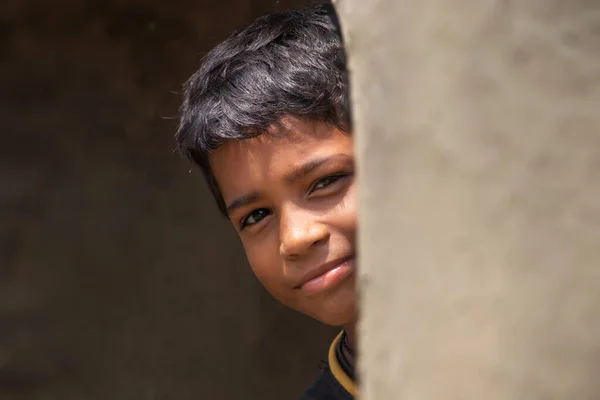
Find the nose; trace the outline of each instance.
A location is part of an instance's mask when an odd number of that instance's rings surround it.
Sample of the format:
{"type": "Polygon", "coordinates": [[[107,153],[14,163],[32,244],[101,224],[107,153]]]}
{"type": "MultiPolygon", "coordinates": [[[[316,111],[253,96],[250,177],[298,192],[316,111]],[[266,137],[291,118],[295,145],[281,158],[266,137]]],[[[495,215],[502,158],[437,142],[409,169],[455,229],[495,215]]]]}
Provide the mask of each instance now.
{"type": "Polygon", "coordinates": [[[328,227],[324,224],[318,221],[311,215],[300,210],[293,210],[289,209],[281,213],[280,230],[280,253],[283,258],[288,259],[293,259],[305,255],[313,248],[317,245],[328,241],[330,234],[328,227]]]}

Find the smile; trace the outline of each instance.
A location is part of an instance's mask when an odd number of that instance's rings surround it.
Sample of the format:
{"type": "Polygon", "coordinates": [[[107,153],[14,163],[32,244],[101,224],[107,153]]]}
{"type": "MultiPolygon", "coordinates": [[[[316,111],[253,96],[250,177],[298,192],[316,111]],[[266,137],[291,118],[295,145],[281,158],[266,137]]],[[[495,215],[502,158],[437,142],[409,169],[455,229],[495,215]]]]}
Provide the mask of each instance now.
{"type": "Polygon", "coordinates": [[[323,265],[306,276],[302,283],[296,287],[307,295],[314,295],[332,288],[340,283],[354,271],[355,267],[355,257],[351,256],[346,258],[329,263],[323,265]]]}

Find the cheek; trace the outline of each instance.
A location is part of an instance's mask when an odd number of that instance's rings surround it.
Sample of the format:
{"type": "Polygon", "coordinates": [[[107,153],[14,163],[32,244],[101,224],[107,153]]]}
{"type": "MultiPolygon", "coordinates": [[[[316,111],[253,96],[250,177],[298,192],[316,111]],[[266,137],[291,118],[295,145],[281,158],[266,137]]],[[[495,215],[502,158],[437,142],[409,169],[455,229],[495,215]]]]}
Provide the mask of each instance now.
{"type": "Polygon", "coordinates": [[[278,249],[278,242],[272,240],[261,240],[260,245],[252,243],[243,243],[246,255],[251,268],[254,274],[264,287],[276,297],[281,297],[279,286],[281,281],[282,269],[282,264],[278,249]]]}
{"type": "Polygon", "coordinates": [[[358,214],[358,208],[356,184],[353,184],[348,190],[345,196],[338,215],[338,222],[339,226],[343,227],[344,231],[350,234],[355,234],[356,229],[357,225],[358,214]]]}

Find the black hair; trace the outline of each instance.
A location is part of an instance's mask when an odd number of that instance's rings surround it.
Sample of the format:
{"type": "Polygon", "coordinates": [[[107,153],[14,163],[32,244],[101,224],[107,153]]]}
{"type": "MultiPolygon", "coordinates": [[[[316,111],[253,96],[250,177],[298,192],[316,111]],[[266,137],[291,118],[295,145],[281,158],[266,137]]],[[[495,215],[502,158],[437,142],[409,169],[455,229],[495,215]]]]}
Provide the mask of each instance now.
{"type": "Polygon", "coordinates": [[[332,4],[315,4],[305,9],[269,14],[261,17],[245,28],[234,33],[205,56],[200,67],[185,84],[184,100],[180,110],[180,123],[176,136],[179,151],[200,167],[223,215],[227,214],[224,202],[208,161],[209,154],[227,141],[248,139],[264,133],[270,128],[278,125],[286,115],[333,124],[342,131],[349,132],[351,128],[346,60],[342,39],[335,11],[332,4]]]}

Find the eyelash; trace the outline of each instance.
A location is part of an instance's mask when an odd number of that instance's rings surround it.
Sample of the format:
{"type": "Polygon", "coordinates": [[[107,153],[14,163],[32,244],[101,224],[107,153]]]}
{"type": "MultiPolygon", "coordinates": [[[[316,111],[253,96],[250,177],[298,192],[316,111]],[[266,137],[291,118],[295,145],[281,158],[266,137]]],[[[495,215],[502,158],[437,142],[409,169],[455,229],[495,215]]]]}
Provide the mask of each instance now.
{"type": "Polygon", "coordinates": [[[342,179],[347,177],[350,175],[345,173],[344,173],[342,174],[338,174],[330,175],[320,179],[314,183],[309,191],[309,194],[313,193],[314,191],[324,189],[336,183],[342,179]],[[322,182],[326,182],[329,181],[329,183],[319,188],[316,187],[322,182]]]}
{"type": "Polygon", "coordinates": [[[242,219],[240,229],[244,229],[245,227],[253,225],[259,222],[263,219],[265,218],[272,213],[270,209],[264,208],[260,208],[253,211],[248,215],[242,219]],[[261,211],[265,211],[268,213],[265,215],[257,221],[253,223],[248,223],[248,220],[254,215],[261,211]]]}
{"type": "MultiPolygon", "coordinates": [[[[261,208],[254,210],[244,218],[243,218],[240,224],[240,229],[242,230],[247,227],[259,223],[263,219],[272,214],[272,211],[266,208],[261,208]],[[253,216],[259,212],[263,212],[265,211],[268,213],[257,221],[252,223],[248,223],[248,220],[253,216]]],[[[341,180],[350,176],[350,174],[346,173],[336,174],[327,176],[320,179],[313,184],[310,189],[308,194],[311,194],[318,190],[326,189],[328,187],[340,181],[341,180]],[[321,183],[325,182],[328,183],[321,187],[316,187],[321,183]]]]}

